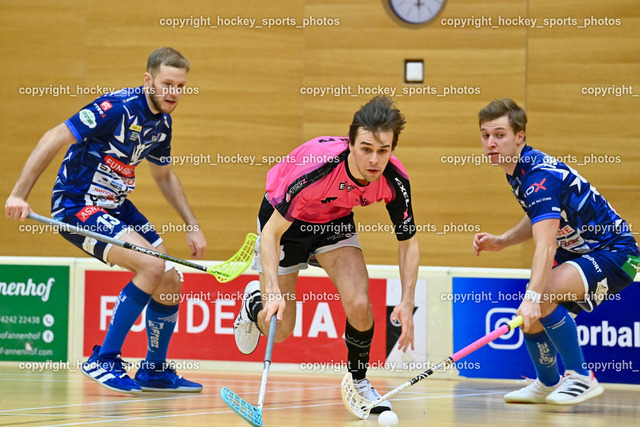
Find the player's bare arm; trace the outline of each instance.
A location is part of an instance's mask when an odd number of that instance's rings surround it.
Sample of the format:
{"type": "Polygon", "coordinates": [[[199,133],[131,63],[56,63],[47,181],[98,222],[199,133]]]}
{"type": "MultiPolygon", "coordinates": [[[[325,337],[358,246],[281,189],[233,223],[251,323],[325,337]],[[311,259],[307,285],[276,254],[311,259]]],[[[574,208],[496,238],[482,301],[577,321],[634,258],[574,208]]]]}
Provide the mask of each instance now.
{"type": "Polygon", "coordinates": [[[401,321],[402,332],[398,342],[398,348],[404,352],[410,348],[415,350],[414,337],[414,331],[413,312],[415,304],[415,290],[417,279],[420,257],[419,245],[415,235],[409,239],[398,242],[398,248],[399,266],[402,289],[402,293],[401,302],[394,309],[391,315],[391,321],[401,321]]]}
{"type": "Polygon", "coordinates": [[[191,250],[191,256],[197,259],[202,258],[207,244],[206,240],[197,220],[188,202],[182,186],[178,178],[173,171],[171,165],[157,165],[150,162],[152,176],[166,199],[170,204],[178,213],[185,222],[188,227],[186,236],[187,242],[191,250]]]}
{"type": "Polygon", "coordinates": [[[263,271],[263,275],[265,282],[263,301],[265,321],[269,324],[272,315],[277,313],[277,320],[281,322],[286,304],[279,287],[278,280],[278,270],[280,254],[280,240],[285,231],[290,227],[292,222],[287,220],[275,209],[270,218],[265,225],[261,233],[260,254],[262,262],[263,271]]]}
{"type": "Polygon", "coordinates": [[[26,200],[30,192],[40,176],[62,147],[75,143],[76,139],[64,123],[63,123],[46,132],[40,140],[29,157],[21,173],[19,178],[5,204],[5,212],[8,217],[17,220],[25,220],[30,211],[30,207],[26,200]]]}
{"type": "MultiPolygon", "coordinates": [[[[527,292],[534,292],[533,296],[540,295],[544,295],[551,270],[553,266],[556,249],[556,239],[559,223],[559,219],[547,219],[535,223],[532,228],[533,238],[536,246],[532,261],[530,282],[527,288],[527,292]]],[[[534,301],[538,298],[524,298],[517,312],[522,315],[524,319],[524,331],[528,331],[531,325],[540,318],[541,314],[540,302],[534,301]]]]}
{"type": "Polygon", "coordinates": [[[499,251],[507,247],[516,245],[532,238],[531,223],[529,217],[525,214],[518,224],[501,235],[497,236],[489,233],[478,233],[474,236],[473,247],[476,256],[479,256],[481,251],[499,251]]]}

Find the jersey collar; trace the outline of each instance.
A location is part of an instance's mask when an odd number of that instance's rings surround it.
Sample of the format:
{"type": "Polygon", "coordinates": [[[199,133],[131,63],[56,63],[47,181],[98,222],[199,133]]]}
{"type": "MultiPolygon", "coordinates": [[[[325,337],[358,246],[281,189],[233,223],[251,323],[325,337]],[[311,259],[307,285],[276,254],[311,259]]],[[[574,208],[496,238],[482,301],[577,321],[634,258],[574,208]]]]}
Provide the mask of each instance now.
{"type": "Polygon", "coordinates": [[[508,177],[517,178],[524,176],[528,169],[524,166],[530,166],[530,162],[526,161],[523,161],[523,159],[532,148],[528,145],[525,145],[520,152],[519,159],[514,171],[513,175],[507,175],[508,177]]]}
{"type": "Polygon", "coordinates": [[[371,183],[369,182],[368,182],[364,185],[359,182],[352,174],[349,168],[348,155],[344,162],[345,169],[347,174],[352,181],[354,183],[359,187],[366,187],[371,183]]]}
{"type": "Polygon", "coordinates": [[[142,87],[141,85],[142,100],[142,104],[144,109],[145,109],[145,113],[152,117],[160,118],[163,114],[162,112],[154,113],[153,112],[150,108],[147,97],[146,96],[146,90],[143,85],[142,87]]]}

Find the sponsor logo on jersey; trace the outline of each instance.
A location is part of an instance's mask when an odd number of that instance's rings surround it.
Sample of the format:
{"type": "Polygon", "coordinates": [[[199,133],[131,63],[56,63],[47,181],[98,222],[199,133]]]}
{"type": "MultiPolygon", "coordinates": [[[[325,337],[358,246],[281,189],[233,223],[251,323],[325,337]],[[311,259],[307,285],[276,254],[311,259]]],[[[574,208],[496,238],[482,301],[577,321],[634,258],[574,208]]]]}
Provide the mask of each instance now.
{"type": "Polygon", "coordinates": [[[575,230],[569,225],[565,225],[565,226],[559,229],[558,228],[557,236],[558,238],[562,238],[570,235],[575,233],[575,230]]]}
{"type": "Polygon", "coordinates": [[[125,164],[116,159],[109,155],[104,157],[104,163],[115,172],[122,176],[129,177],[135,177],[135,166],[125,164]]]}
{"type": "Polygon", "coordinates": [[[110,176],[115,177],[119,177],[119,175],[117,174],[111,169],[105,165],[101,163],[99,163],[98,166],[98,171],[103,172],[110,176]]]}
{"type": "Polygon", "coordinates": [[[341,182],[339,185],[339,190],[343,190],[346,189],[348,193],[349,192],[353,189],[357,188],[356,186],[352,185],[350,185],[346,182],[341,182]]]}
{"type": "Polygon", "coordinates": [[[582,237],[578,236],[570,239],[567,239],[559,240],[558,243],[559,246],[564,249],[570,249],[579,246],[583,243],[583,241],[582,237]]]}
{"type": "Polygon", "coordinates": [[[105,118],[107,116],[104,113],[103,109],[96,103],[93,103],[94,107],[95,105],[96,110],[101,117],[105,118]]]}
{"type": "Polygon", "coordinates": [[[302,178],[295,182],[289,189],[287,193],[287,195],[294,195],[304,187],[306,183],[307,182],[305,178],[302,178]]]}
{"type": "Polygon", "coordinates": [[[133,124],[131,125],[130,125],[129,129],[136,132],[141,132],[142,130],[142,126],[133,124]]]}
{"type": "Polygon", "coordinates": [[[113,107],[111,103],[108,101],[103,101],[100,105],[100,106],[104,112],[105,110],[105,112],[113,107]]]}
{"type": "Polygon", "coordinates": [[[546,186],[545,188],[544,185],[546,178],[544,178],[541,182],[537,183],[533,183],[530,187],[528,187],[525,193],[525,196],[527,196],[531,194],[531,193],[535,193],[539,190],[546,190],[546,186]]]}
{"type": "Polygon", "coordinates": [[[399,178],[397,178],[396,176],[395,181],[401,191],[403,196],[405,200],[405,205],[408,209],[410,202],[410,200],[409,195],[407,191],[399,178]]]}
{"type": "Polygon", "coordinates": [[[97,195],[104,197],[109,200],[115,200],[115,196],[117,195],[113,192],[107,189],[99,187],[93,184],[92,184],[89,189],[88,191],[90,194],[97,195]]]}
{"type": "Polygon", "coordinates": [[[105,213],[107,212],[103,209],[99,207],[95,206],[86,206],[77,213],[76,212],[76,217],[80,219],[83,223],[84,222],[90,217],[96,213],[99,212],[105,213]]]}
{"type": "Polygon", "coordinates": [[[337,197],[328,197],[326,198],[320,201],[324,204],[329,203],[337,199],[337,197]]]}
{"type": "Polygon", "coordinates": [[[365,207],[371,204],[371,202],[362,195],[361,195],[359,196],[358,197],[358,202],[360,205],[361,206],[365,207]]]}
{"type": "Polygon", "coordinates": [[[79,117],[82,123],[86,125],[87,127],[91,128],[95,128],[96,126],[95,115],[90,110],[84,109],[79,112],[79,117]]]}
{"type": "Polygon", "coordinates": [[[104,186],[116,192],[120,193],[127,192],[131,192],[133,187],[135,186],[135,178],[129,178],[121,176],[116,174],[112,172],[108,175],[97,172],[94,175],[93,182],[104,186]]]}

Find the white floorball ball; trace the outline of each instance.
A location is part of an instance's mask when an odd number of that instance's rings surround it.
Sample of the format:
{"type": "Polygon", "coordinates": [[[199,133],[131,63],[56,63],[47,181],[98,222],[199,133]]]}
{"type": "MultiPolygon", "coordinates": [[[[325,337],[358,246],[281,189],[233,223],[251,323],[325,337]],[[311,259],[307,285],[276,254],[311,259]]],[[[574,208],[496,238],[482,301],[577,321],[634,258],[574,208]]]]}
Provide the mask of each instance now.
{"type": "Polygon", "coordinates": [[[380,425],[387,426],[393,426],[397,425],[399,421],[398,417],[396,413],[390,410],[381,413],[378,417],[378,422],[380,425]]]}

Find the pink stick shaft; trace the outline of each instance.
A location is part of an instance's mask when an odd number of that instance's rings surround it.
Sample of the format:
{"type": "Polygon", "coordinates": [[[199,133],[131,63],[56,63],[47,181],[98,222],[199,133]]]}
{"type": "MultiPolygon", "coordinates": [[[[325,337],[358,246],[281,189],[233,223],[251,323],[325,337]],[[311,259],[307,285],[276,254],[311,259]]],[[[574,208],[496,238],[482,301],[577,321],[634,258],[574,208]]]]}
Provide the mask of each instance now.
{"type": "Polygon", "coordinates": [[[452,361],[455,362],[463,358],[469,354],[474,351],[497,338],[502,335],[508,332],[510,330],[509,325],[505,324],[490,333],[472,343],[455,353],[451,357],[452,361]]]}

